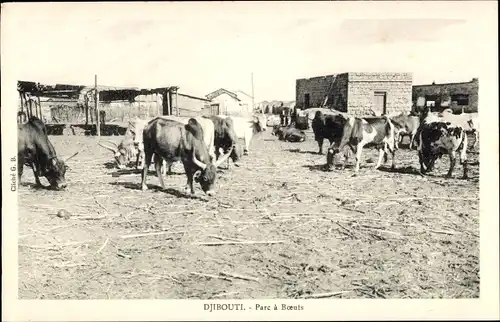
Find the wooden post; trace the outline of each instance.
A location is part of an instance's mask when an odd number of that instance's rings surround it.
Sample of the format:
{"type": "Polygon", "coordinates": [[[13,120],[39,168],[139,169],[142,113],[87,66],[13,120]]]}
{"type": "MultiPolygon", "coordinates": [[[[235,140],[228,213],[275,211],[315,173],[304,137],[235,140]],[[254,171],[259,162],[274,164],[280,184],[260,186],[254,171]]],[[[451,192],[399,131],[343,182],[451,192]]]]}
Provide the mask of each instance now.
{"type": "Polygon", "coordinates": [[[30,117],[33,117],[32,104],[32,100],[30,96],[29,99],[29,103],[30,117]]]}
{"type": "Polygon", "coordinates": [[[101,137],[100,136],[100,119],[99,115],[100,115],[99,111],[99,107],[98,103],[99,99],[97,87],[97,75],[95,75],[95,101],[96,119],[96,124],[97,136],[101,137]]]}
{"type": "Polygon", "coordinates": [[[159,108],[158,97],[158,93],[155,93],[155,97],[156,105],[157,112],[156,116],[159,116],[160,114],[159,108]]]}
{"type": "Polygon", "coordinates": [[[172,115],[171,108],[171,99],[170,90],[169,88],[166,92],[167,98],[167,115],[172,115]]]}
{"type": "Polygon", "coordinates": [[[86,121],[85,120],[85,125],[88,125],[89,117],[89,112],[88,95],[89,94],[85,93],[84,98],[84,104],[86,105],[84,105],[86,121]]]}
{"type": "Polygon", "coordinates": [[[42,114],[41,103],[39,93],[37,93],[37,99],[39,110],[39,116],[40,114],[39,118],[42,119],[42,114]]]}
{"type": "Polygon", "coordinates": [[[178,93],[176,88],[175,95],[175,99],[176,113],[178,117],[180,114],[178,103],[178,93]]]}
{"type": "Polygon", "coordinates": [[[24,112],[24,107],[23,96],[20,90],[19,92],[21,103],[21,112],[24,112]]]}

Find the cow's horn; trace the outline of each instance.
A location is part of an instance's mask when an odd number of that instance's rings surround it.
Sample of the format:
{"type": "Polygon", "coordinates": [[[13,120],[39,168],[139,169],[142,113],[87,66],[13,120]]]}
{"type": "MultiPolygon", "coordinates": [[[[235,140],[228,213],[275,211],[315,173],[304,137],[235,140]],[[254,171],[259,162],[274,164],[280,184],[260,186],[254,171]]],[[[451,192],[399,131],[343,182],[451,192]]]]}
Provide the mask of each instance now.
{"type": "Polygon", "coordinates": [[[215,166],[217,167],[221,165],[224,161],[226,161],[232,152],[234,148],[234,144],[226,154],[225,154],[214,163],[215,166]]]}
{"type": "Polygon", "coordinates": [[[64,162],[66,162],[73,158],[74,157],[79,154],[79,151],[78,151],[72,155],[64,160],[64,162]]]}
{"type": "Polygon", "coordinates": [[[193,161],[195,164],[196,165],[203,170],[205,170],[207,166],[206,164],[197,159],[195,154],[195,150],[193,148],[193,161]]]}
{"type": "Polygon", "coordinates": [[[114,142],[110,140],[106,140],[106,142],[108,142],[112,144],[116,147],[117,147],[117,144],[114,142]]]}
{"type": "Polygon", "coordinates": [[[118,150],[112,147],[107,146],[105,145],[100,142],[97,144],[100,145],[100,146],[105,148],[113,152],[114,153],[118,152],[116,151],[118,150]]]}

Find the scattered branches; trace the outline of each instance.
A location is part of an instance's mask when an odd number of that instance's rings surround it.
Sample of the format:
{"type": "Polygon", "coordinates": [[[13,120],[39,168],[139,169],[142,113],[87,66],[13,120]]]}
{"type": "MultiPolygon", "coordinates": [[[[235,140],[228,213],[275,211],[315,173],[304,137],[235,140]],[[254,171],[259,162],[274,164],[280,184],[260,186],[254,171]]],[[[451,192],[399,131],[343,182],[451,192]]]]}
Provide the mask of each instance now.
{"type": "Polygon", "coordinates": [[[224,242],[220,241],[222,242],[199,242],[191,244],[193,245],[216,246],[221,245],[235,245],[239,244],[243,245],[260,244],[272,244],[285,243],[285,241],[230,241],[224,242]]]}

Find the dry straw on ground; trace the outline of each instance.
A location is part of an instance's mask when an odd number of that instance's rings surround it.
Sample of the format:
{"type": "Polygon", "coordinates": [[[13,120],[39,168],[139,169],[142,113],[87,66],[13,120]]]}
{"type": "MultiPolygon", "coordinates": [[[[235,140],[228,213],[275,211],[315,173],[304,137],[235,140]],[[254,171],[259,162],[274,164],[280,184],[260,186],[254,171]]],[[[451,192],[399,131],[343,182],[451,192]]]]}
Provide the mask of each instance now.
{"type": "MultiPolygon", "coordinates": [[[[327,172],[321,170],[326,157],[315,154],[317,147],[309,131],[308,140],[300,144],[280,142],[267,133],[257,136],[251,144],[251,154],[230,170],[220,169],[216,198],[206,198],[197,186],[197,197],[189,198],[181,195],[186,179],[179,164],[173,167],[174,174],[166,179],[167,191],[157,190],[158,180],[153,173],[149,179],[150,191],[140,191],[140,174],[122,175],[108,163],[113,159],[109,152],[97,146],[95,138],[72,136],[50,136],[58,152],[65,155],[84,149],[73,161],[67,176],[69,187],[65,192],[34,190],[31,169],[25,169],[19,194],[19,298],[24,299],[84,299],[265,298],[475,298],[479,297],[479,154],[469,153],[471,180],[460,180],[461,166],[457,166],[453,179],[445,179],[448,163],[447,157],[439,160],[433,176],[423,177],[413,174],[419,162],[415,151],[401,150],[397,153],[397,167],[404,173],[372,170],[373,164],[363,162],[359,176],[351,178],[352,168],[327,172]],[[70,213],[67,219],[55,216],[61,208],[70,213]]],[[[363,161],[376,158],[376,151],[364,150],[363,161]]]]}

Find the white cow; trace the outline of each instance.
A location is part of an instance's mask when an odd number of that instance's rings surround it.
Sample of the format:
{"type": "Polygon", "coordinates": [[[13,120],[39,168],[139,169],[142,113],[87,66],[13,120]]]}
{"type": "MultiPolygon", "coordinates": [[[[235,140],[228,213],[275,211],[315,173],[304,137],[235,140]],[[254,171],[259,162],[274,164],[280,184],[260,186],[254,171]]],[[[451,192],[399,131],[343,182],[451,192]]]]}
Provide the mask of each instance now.
{"type": "Polygon", "coordinates": [[[475,148],[477,145],[479,137],[479,122],[478,113],[469,113],[453,114],[451,109],[445,109],[442,113],[438,114],[438,117],[446,122],[450,122],[452,126],[459,126],[464,129],[468,132],[473,132],[475,139],[473,146],[475,148]]]}
{"type": "Polygon", "coordinates": [[[237,139],[243,139],[245,143],[244,154],[248,156],[250,142],[254,134],[265,131],[266,129],[266,114],[256,114],[251,117],[242,117],[234,116],[218,115],[216,116],[223,118],[228,118],[232,119],[237,139]]]}

